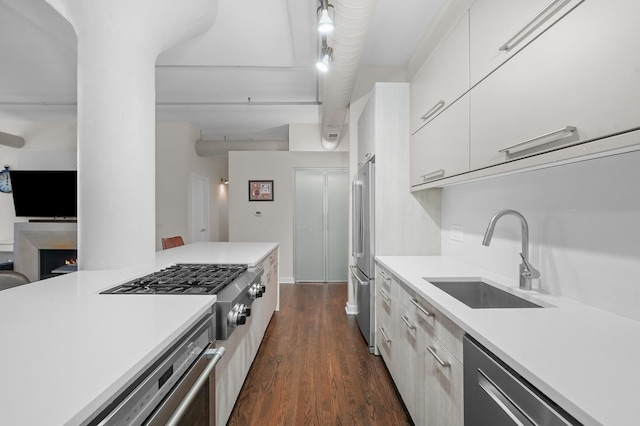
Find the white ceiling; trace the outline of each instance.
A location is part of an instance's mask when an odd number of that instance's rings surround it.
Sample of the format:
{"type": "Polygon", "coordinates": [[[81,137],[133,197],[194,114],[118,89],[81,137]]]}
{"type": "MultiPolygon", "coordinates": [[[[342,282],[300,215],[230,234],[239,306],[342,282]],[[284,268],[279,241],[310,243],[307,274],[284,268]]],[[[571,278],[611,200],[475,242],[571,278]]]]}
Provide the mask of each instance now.
{"type": "MultiPolygon", "coordinates": [[[[164,52],[157,60],[156,75],[157,101],[157,121],[190,121],[201,129],[206,140],[287,140],[289,123],[318,123],[320,119],[320,82],[314,65],[318,54],[318,35],[315,29],[317,0],[218,0],[218,11],[215,24],[207,33],[164,52]]],[[[71,26],[43,0],[0,0],[0,119],[67,120],[75,118],[76,82],[76,46],[75,34],[71,26]]],[[[371,33],[366,44],[362,65],[367,66],[400,66],[406,64],[428,27],[447,0],[378,0],[371,33]]]]}

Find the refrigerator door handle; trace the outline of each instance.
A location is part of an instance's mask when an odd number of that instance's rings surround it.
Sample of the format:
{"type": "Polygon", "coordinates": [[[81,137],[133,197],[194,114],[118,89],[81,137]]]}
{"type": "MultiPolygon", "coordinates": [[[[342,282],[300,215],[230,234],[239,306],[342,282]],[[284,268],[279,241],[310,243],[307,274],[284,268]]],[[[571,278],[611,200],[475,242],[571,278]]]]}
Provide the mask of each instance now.
{"type": "Polygon", "coordinates": [[[363,280],[358,276],[358,272],[356,266],[352,265],[350,267],[352,276],[355,278],[359,285],[366,286],[370,285],[368,280],[363,280]]]}
{"type": "Polygon", "coordinates": [[[363,199],[362,195],[363,189],[363,183],[354,179],[353,184],[353,198],[354,202],[352,211],[353,215],[352,222],[353,236],[352,240],[353,248],[352,257],[357,258],[363,256],[363,222],[362,217],[363,199]]]}

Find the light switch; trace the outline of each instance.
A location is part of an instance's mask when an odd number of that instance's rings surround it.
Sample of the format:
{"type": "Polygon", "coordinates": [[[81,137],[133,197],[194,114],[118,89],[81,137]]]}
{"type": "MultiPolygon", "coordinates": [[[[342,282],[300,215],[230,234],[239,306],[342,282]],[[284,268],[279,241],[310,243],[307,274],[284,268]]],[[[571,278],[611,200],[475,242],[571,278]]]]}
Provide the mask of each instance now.
{"type": "Polygon", "coordinates": [[[262,216],[262,212],[260,211],[255,211],[254,215],[257,217],[261,217],[262,216]]]}
{"type": "Polygon", "coordinates": [[[463,237],[464,235],[463,230],[463,226],[459,225],[451,225],[450,228],[450,239],[454,241],[463,242],[463,237]]]}

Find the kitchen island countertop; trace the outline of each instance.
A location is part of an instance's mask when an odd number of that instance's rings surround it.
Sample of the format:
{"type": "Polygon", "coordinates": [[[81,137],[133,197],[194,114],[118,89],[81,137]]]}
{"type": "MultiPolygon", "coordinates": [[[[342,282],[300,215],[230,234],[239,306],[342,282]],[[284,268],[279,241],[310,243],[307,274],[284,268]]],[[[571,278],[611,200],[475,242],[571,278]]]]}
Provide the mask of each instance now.
{"type": "Polygon", "coordinates": [[[134,295],[99,295],[102,291],[126,281],[180,262],[197,263],[242,263],[255,266],[277,247],[278,243],[196,243],[156,253],[154,262],[124,269],[105,271],[81,271],[25,285],[0,292],[0,339],[2,346],[0,353],[0,425],[80,425],[101,409],[212,307],[216,300],[215,296],[134,295]]]}
{"type": "Polygon", "coordinates": [[[640,400],[640,370],[636,367],[640,352],[640,323],[569,299],[532,291],[520,291],[517,287],[517,277],[509,279],[447,257],[435,256],[376,256],[378,263],[391,271],[396,278],[418,293],[532,384],[585,425],[638,425],[637,405],[640,400]],[[484,278],[514,293],[547,307],[540,309],[472,309],[425,281],[422,277],[441,278],[484,278]]]}

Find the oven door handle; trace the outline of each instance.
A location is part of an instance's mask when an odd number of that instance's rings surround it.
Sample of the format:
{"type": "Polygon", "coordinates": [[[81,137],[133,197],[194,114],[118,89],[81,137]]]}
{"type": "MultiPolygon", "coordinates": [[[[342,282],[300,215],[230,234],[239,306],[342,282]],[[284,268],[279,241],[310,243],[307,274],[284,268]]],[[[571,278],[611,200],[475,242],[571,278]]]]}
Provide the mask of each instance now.
{"type": "Polygon", "coordinates": [[[224,354],[226,349],[222,347],[215,349],[207,349],[203,354],[203,358],[210,358],[209,362],[186,395],[167,422],[165,426],[176,426],[186,412],[190,405],[193,401],[202,387],[206,382],[210,374],[224,354]]]}

